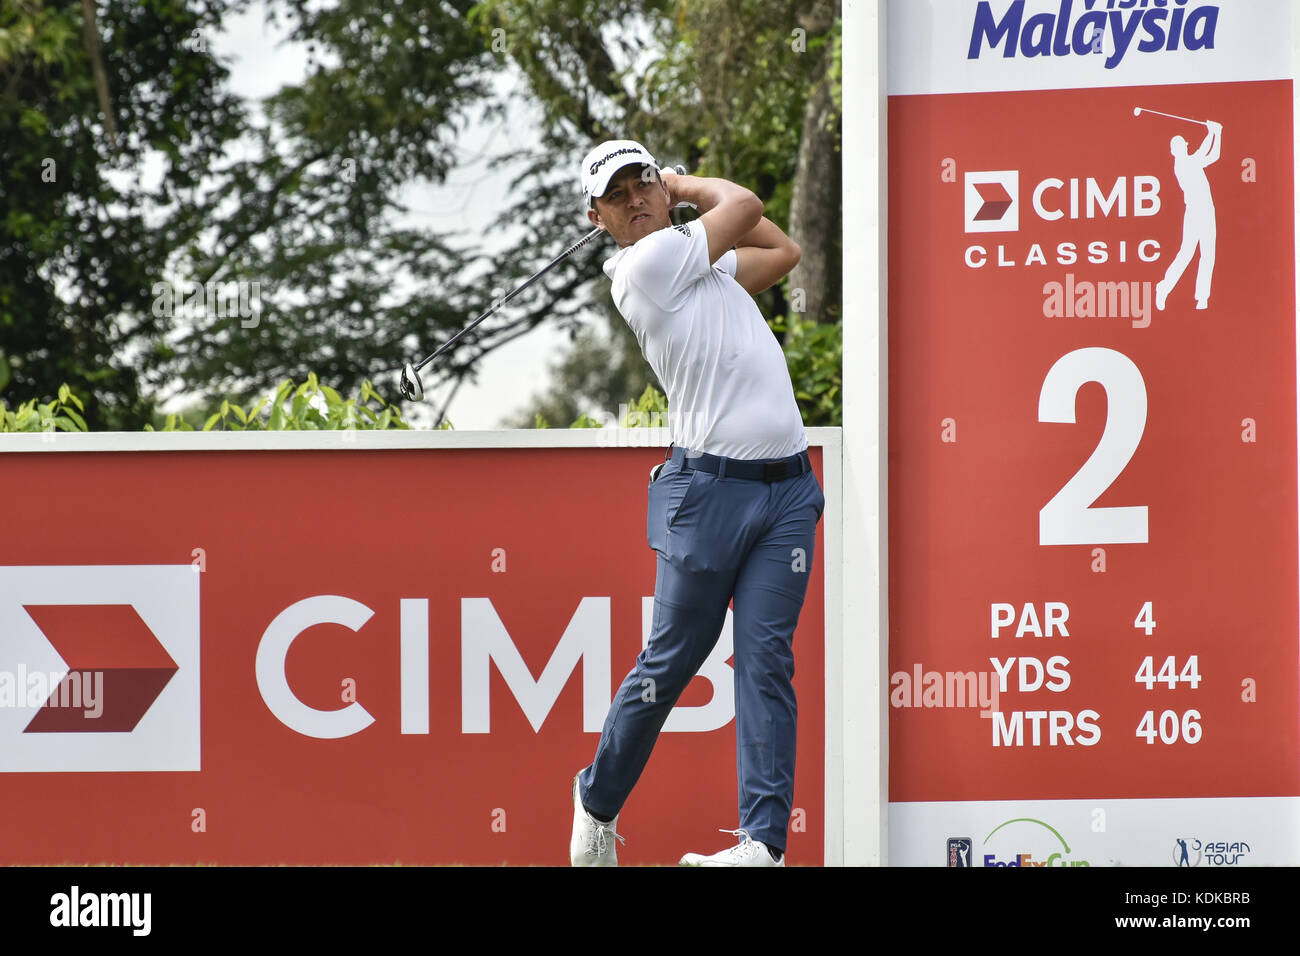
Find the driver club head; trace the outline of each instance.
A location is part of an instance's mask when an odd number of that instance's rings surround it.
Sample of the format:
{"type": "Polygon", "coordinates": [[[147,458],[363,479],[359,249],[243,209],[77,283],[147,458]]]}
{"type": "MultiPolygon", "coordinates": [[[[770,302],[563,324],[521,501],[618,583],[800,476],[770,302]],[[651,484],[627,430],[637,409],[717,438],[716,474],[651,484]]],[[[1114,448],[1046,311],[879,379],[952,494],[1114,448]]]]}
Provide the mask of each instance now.
{"type": "Polygon", "coordinates": [[[421,381],[418,373],[409,362],[403,369],[399,381],[399,392],[409,401],[421,401],[424,395],[421,381]]]}

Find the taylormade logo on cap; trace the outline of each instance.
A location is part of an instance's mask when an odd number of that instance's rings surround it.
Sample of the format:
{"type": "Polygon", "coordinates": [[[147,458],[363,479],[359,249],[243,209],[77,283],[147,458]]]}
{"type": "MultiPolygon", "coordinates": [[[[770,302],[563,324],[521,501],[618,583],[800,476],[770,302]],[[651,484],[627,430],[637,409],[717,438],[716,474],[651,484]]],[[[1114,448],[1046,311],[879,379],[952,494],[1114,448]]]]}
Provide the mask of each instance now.
{"type": "Polygon", "coordinates": [[[658,170],[658,164],[650,153],[640,144],[634,141],[616,140],[603,142],[590,151],[582,161],[581,172],[582,198],[585,207],[589,207],[596,198],[604,195],[614,174],[628,165],[649,165],[658,170]]]}
{"type": "Polygon", "coordinates": [[[633,147],[626,147],[614,151],[607,154],[592,164],[590,171],[591,175],[595,175],[601,166],[618,155],[625,154],[630,154],[639,155],[643,151],[633,147]]]}

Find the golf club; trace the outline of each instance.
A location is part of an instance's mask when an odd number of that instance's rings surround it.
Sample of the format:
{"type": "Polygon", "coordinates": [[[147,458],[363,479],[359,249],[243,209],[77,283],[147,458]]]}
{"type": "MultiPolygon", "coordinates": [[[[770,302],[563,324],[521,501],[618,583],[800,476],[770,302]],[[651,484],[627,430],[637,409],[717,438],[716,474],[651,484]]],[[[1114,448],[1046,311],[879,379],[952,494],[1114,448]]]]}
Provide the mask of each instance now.
{"type": "Polygon", "coordinates": [[[1137,117],[1144,113],[1159,115],[1200,125],[1207,125],[1206,121],[1202,121],[1154,110],[1139,107],[1135,107],[1133,115],[1137,117]]]}
{"type": "MultiPolygon", "coordinates": [[[[568,248],[528,279],[505,296],[497,300],[484,312],[430,355],[415,365],[408,363],[404,366],[399,379],[399,390],[402,396],[409,401],[422,401],[424,394],[419,371],[453,346],[465,335],[551,269],[604,231],[603,227],[597,227],[568,248]]],[[[661,174],[667,171],[685,175],[685,167],[678,165],[660,170],[661,174]]],[[[696,207],[692,204],[683,202],[676,204],[673,208],[696,207]]]]}
{"type": "Polygon", "coordinates": [[[585,245],[605,230],[601,227],[597,227],[572,245],[540,270],[505,296],[497,300],[484,312],[430,355],[414,366],[409,363],[404,366],[399,381],[399,390],[403,397],[410,401],[420,401],[423,397],[423,389],[419,371],[430,362],[448,350],[465,335],[559,263],[585,245]]]}

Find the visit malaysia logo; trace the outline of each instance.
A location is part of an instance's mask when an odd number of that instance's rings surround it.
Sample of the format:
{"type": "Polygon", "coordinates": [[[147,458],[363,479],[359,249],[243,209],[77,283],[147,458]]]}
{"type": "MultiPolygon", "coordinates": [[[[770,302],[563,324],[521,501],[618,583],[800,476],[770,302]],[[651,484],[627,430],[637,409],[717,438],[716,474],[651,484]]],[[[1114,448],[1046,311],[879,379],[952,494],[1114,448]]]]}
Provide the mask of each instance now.
{"type": "Polygon", "coordinates": [[[199,657],[199,575],[189,564],[173,566],[58,566],[0,567],[0,772],[200,770],[199,657]]]}

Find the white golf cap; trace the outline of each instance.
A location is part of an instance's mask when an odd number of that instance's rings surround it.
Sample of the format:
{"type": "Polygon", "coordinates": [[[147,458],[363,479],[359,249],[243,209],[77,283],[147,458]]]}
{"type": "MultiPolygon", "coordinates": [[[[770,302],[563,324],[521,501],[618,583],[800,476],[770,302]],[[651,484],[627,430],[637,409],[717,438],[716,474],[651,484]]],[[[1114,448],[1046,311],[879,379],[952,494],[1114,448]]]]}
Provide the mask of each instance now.
{"type": "Polygon", "coordinates": [[[584,208],[590,208],[595,198],[604,195],[614,174],[628,165],[650,165],[657,170],[659,166],[651,154],[638,142],[627,140],[611,140],[600,144],[590,151],[583,160],[581,168],[582,200],[584,208]]]}

